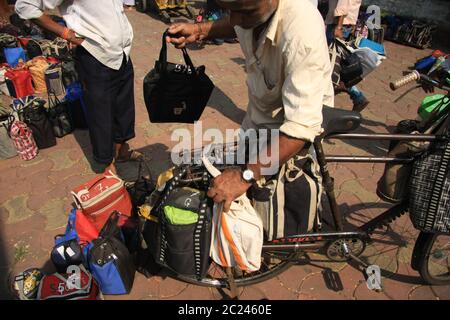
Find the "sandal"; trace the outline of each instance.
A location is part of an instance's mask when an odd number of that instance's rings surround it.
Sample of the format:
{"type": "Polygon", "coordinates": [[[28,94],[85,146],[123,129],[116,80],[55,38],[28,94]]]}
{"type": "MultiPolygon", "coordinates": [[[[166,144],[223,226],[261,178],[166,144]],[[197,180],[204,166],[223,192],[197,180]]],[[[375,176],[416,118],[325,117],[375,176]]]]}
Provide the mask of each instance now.
{"type": "Polygon", "coordinates": [[[114,161],[117,163],[121,163],[131,161],[138,161],[144,158],[144,154],[135,150],[130,149],[129,151],[128,149],[129,154],[127,157],[119,158],[118,158],[114,161]]]}

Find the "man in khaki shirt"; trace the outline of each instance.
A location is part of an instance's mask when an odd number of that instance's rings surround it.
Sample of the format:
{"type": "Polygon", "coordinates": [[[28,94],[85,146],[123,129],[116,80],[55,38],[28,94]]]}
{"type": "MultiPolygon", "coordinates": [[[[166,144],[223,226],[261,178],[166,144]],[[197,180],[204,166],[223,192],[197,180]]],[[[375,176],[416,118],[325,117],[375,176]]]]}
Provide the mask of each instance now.
{"type": "MultiPolygon", "coordinates": [[[[217,21],[198,24],[181,23],[172,25],[169,29],[168,41],[180,49],[189,43],[208,38],[231,38],[238,37],[246,60],[247,80],[249,99],[247,114],[242,125],[243,129],[258,128],[279,129],[279,141],[278,163],[282,164],[303,149],[306,143],[313,141],[322,131],[322,105],[333,106],[333,89],[331,79],[331,68],[323,20],[318,10],[307,0],[217,0],[218,4],[231,13],[225,18],[217,21]]],[[[208,194],[217,203],[225,202],[224,208],[227,212],[232,201],[247,191],[255,180],[259,180],[266,165],[259,159],[253,164],[247,164],[244,172],[237,170],[225,170],[214,182],[208,194]]],[[[259,154],[266,154],[271,150],[264,150],[259,154]]]]}

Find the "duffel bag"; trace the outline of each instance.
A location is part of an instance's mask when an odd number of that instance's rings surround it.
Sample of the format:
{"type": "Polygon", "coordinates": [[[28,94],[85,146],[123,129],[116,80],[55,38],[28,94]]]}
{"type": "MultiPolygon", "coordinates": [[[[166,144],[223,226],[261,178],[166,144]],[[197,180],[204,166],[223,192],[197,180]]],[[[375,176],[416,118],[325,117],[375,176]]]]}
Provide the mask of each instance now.
{"type": "Polygon", "coordinates": [[[254,201],[254,206],[256,210],[262,218],[264,226],[265,236],[268,241],[272,241],[278,239],[305,233],[312,231],[317,220],[317,213],[320,203],[322,188],[321,190],[320,175],[317,160],[310,154],[298,155],[292,158],[280,168],[279,173],[271,178],[258,182],[258,185],[251,188],[250,193],[254,201]]]}
{"type": "Polygon", "coordinates": [[[123,217],[131,217],[132,207],[131,200],[125,186],[124,181],[117,176],[111,171],[107,171],[102,174],[97,176],[88,182],[76,188],[71,192],[73,199],[77,206],[96,228],[99,232],[102,229],[112,212],[117,211],[122,214],[120,224],[124,225],[127,219],[123,217]]]}
{"type": "Polygon", "coordinates": [[[123,236],[118,224],[120,213],[115,210],[111,215],[101,231],[98,239],[94,240],[92,248],[89,251],[89,267],[100,288],[101,293],[115,295],[128,294],[131,290],[133,285],[135,274],[135,266],[132,257],[123,241],[123,236]]]}
{"type": "Polygon", "coordinates": [[[416,159],[413,165],[409,187],[410,192],[409,197],[410,218],[415,228],[425,232],[436,232],[450,234],[450,176],[449,172],[450,164],[450,141],[442,143],[433,143],[430,148],[416,159]]]}

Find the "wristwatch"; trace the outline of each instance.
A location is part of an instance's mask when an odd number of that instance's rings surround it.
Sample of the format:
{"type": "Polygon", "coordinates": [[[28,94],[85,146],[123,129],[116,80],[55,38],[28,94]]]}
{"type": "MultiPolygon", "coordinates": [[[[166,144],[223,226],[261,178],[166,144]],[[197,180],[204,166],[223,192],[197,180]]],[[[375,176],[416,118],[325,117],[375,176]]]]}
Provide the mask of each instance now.
{"type": "Polygon", "coordinates": [[[247,168],[246,167],[244,171],[242,171],[242,178],[245,182],[253,184],[256,183],[255,175],[254,173],[251,169],[247,168]]]}

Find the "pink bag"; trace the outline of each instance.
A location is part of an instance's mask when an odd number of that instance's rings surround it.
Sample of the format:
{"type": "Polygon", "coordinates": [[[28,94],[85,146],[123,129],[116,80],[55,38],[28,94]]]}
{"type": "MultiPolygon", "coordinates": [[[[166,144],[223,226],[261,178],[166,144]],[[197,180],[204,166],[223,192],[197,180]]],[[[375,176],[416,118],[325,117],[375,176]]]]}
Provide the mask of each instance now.
{"type": "Polygon", "coordinates": [[[38,149],[35,141],[33,137],[32,132],[25,123],[17,120],[16,120],[11,124],[10,135],[17,152],[22,160],[28,161],[34,159],[38,153],[38,149]]]}

